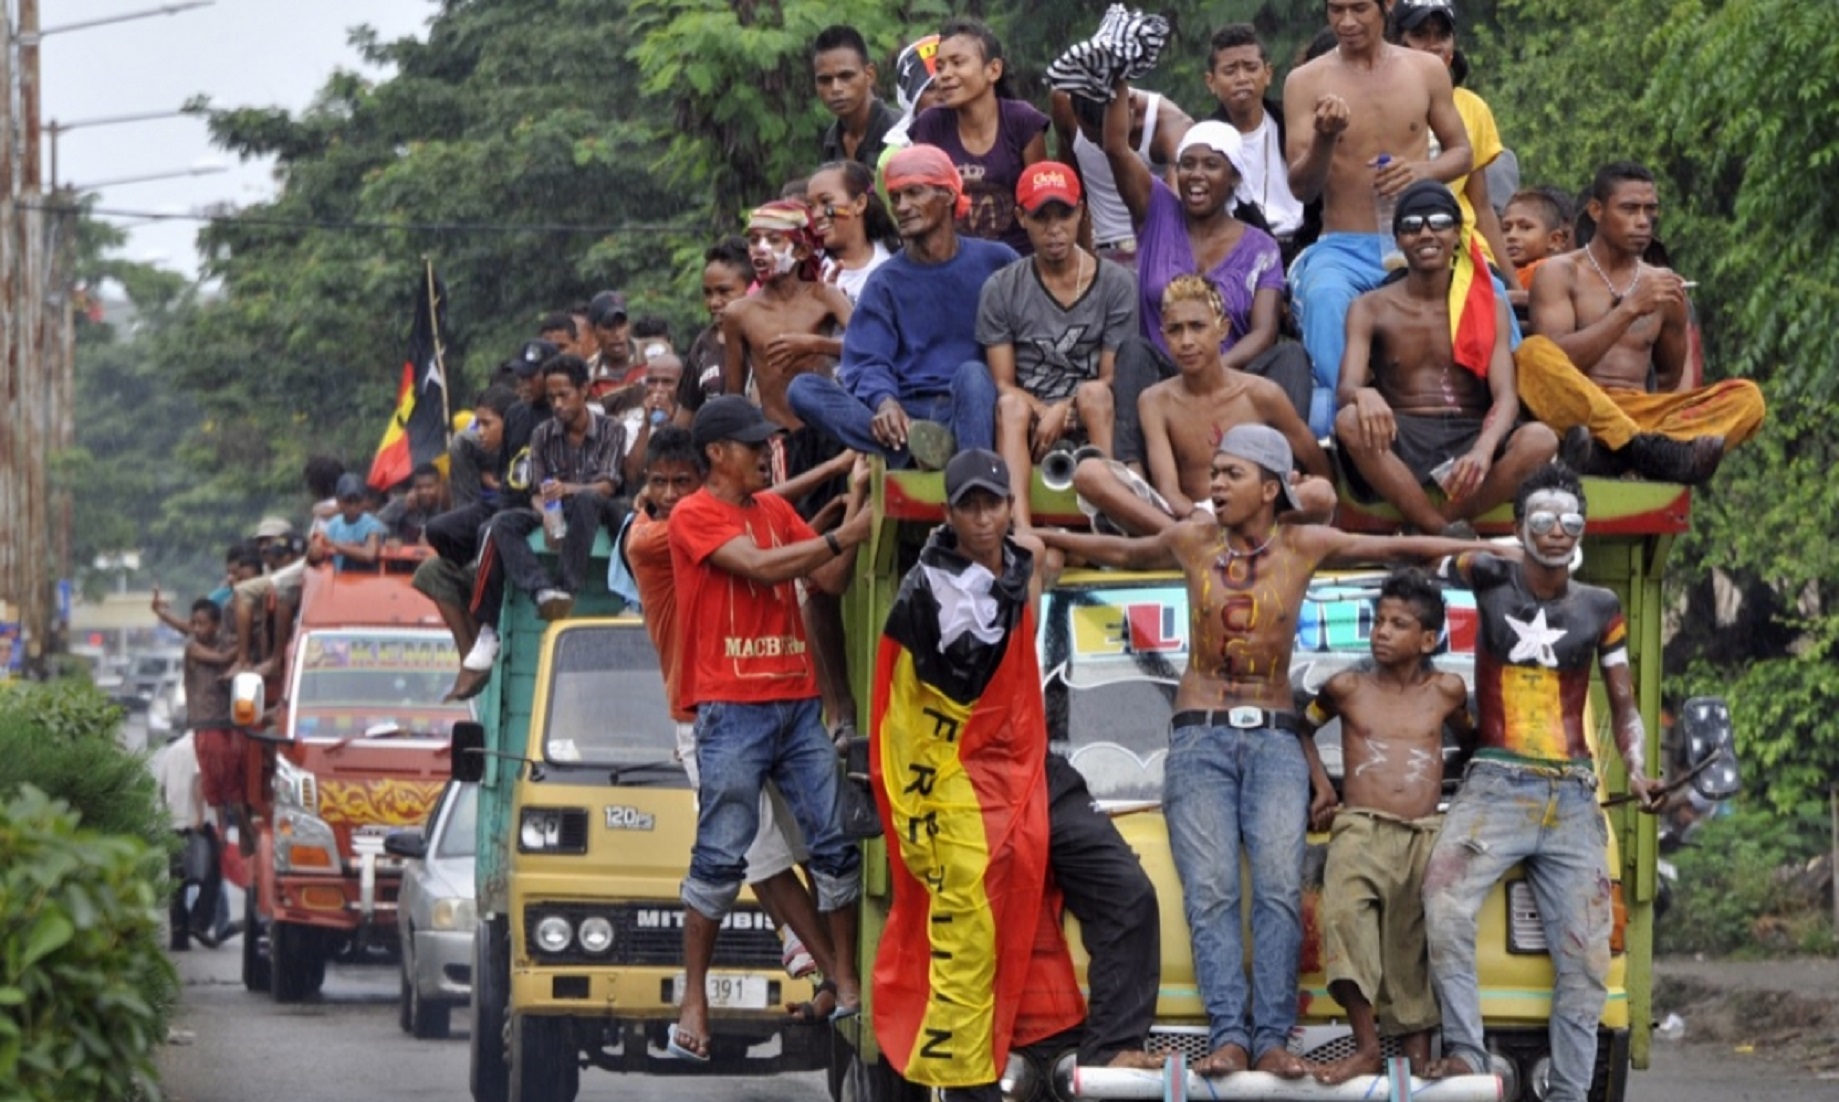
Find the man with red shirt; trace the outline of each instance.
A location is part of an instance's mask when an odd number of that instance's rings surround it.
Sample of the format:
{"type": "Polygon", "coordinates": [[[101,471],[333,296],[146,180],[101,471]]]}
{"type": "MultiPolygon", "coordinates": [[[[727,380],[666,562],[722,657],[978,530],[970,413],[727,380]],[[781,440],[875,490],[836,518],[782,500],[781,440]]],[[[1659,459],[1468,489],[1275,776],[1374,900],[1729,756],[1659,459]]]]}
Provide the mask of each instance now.
{"type": "Polygon", "coordinates": [[[724,396],[705,403],[692,421],[692,441],[709,474],[703,488],[679,501],[671,512],[670,540],[679,622],[700,628],[681,637],[676,708],[695,711],[700,808],[689,874],[682,885],[686,987],[681,1016],[666,1045],[673,1055],[695,1061],[708,1060],[708,1010],[705,983],[717,933],[745,878],[745,853],[757,833],[760,793],[767,778],[775,781],[806,839],[819,907],[831,934],[838,1016],[858,1011],[861,990],[853,967],[860,854],[839,828],[837,758],[822,722],[820,701],[794,582],[801,577],[827,593],[840,593],[848,584],[849,548],[867,541],[871,517],[857,496],[841,526],[820,538],[769,485],[767,442],[780,430],[744,397],[724,396]]]}

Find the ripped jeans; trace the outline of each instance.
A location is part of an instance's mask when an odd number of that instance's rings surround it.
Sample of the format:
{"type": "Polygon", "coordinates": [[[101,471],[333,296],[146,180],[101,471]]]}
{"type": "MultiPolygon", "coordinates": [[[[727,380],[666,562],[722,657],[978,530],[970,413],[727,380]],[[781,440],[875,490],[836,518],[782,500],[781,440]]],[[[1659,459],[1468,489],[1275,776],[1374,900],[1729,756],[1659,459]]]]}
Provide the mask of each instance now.
{"type": "Polygon", "coordinates": [[[1595,1064],[1599,1020],[1606,1001],[1612,919],[1610,882],[1606,870],[1607,826],[1597,800],[1595,777],[1588,762],[1560,770],[1484,759],[1473,762],[1450,808],[1427,868],[1423,887],[1431,974],[1442,1007],[1444,1055],[1461,1057],[1474,1072],[1487,1070],[1476,965],[1477,916],[1485,898],[1503,875],[1520,862],[1534,894],[1555,970],[1549,1026],[1552,1058],[1550,1102],[1584,1102],[1595,1064]]]}

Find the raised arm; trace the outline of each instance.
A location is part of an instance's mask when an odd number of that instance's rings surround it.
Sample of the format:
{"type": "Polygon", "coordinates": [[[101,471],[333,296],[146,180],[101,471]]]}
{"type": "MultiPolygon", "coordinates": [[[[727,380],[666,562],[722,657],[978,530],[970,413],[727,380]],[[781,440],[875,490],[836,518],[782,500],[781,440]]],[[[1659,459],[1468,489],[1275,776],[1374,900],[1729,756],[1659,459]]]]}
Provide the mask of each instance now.
{"type": "Polygon", "coordinates": [[[1034,533],[1044,545],[1104,566],[1138,570],[1179,568],[1181,564],[1174,549],[1173,537],[1184,525],[1178,524],[1152,537],[1133,538],[1069,532],[1052,529],[1037,529],[1034,533]]]}
{"type": "Polygon", "coordinates": [[[1137,156],[1129,141],[1129,132],[1131,120],[1130,89],[1128,82],[1121,80],[1114,85],[1112,101],[1107,105],[1104,122],[1103,148],[1112,171],[1117,192],[1128,210],[1134,227],[1140,230],[1147,216],[1153,185],[1151,173],[1137,156]]]}

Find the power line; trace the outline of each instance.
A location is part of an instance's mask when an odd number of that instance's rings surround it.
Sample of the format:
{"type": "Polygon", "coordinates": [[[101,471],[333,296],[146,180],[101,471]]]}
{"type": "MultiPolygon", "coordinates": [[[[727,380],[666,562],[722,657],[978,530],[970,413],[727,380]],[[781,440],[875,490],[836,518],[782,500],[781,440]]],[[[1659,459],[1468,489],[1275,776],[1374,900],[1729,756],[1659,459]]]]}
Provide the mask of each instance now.
{"type": "Polygon", "coordinates": [[[161,212],[99,207],[86,208],[66,203],[37,204],[21,202],[18,208],[60,212],[82,212],[97,216],[162,221],[183,221],[283,228],[362,231],[395,230],[521,234],[674,234],[697,233],[695,227],[644,223],[593,225],[559,224],[518,224],[455,222],[409,222],[354,219],[348,220],[312,220],[284,218],[243,213],[214,215],[210,214],[161,212]]]}

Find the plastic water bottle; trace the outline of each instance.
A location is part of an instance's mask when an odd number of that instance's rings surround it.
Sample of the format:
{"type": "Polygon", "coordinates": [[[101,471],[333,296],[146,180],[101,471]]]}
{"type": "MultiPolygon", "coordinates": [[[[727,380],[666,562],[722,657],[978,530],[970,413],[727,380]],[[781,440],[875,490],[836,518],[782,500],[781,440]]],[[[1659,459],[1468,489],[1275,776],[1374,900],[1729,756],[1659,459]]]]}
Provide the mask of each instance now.
{"type": "MultiPolygon", "coordinates": [[[[1388,196],[1380,193],[1375,184],[1374,203],[1377,232],[1392,242],[1382,253],[1382,266],[1389,271],[1404,267],[1406,263],[1403,253],[1397,248],[1393,225],[1396,206],[1396,196],[1388,196]]],[[[1393,159],[1387,154],[1380,154],[1375,163],[1376,173],[1389,165],[1393,159]]]]}
{"type": "Polygon", "coordinates": [[[654,429],[662,426],[668,419],[668,415],[663,409],[652,409],[649,414],[649,419],[650,423],[654,429]]]}
{"type": "MultiPolygon", "coordinates": [[[[560,542],[567,536],[567,520],[562,510],[562,502],[558,499],[545,501],[543,505],[543,524],[546,534],[551,541],[560,542]]],[[[545,490],[556,483],[553,479],[545,479],[541,485],[545,490]]]]}

